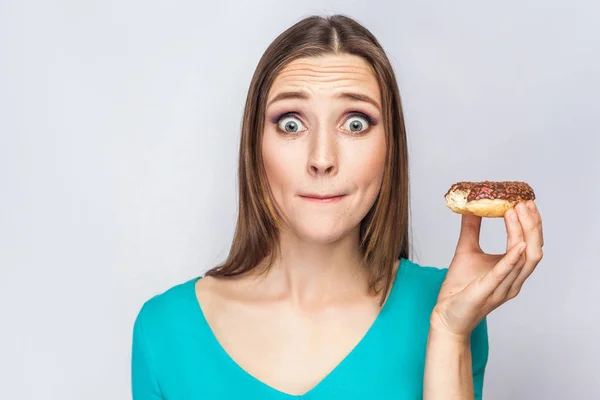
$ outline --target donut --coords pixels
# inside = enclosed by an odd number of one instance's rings
[[[452,185],[445,195],[446,205],[449,209],[458,214],[467,214],[491,218],[502,218],[507,210],[514,207],[521,201],[535,200],[535,193],[529,184],[519,181],[481,181],[477,182],[461,181]]]

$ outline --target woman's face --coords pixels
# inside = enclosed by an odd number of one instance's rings
[[[263,158],[267,176],[275,201],[289,229],[302,240],[325,243],[337,240],[356,229],[373,204],[379,192],[385,165],[386,143],[382,118],[380,88],[369,64],[359,57],[350,55],[328,55],[295,60],[282,70],[274,82],[268,96],[265,125],[262,141]]]

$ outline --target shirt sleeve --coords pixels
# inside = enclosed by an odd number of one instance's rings
[[[156,373],[147,347],[143,321],[144,317],[145,307],[142,307],[134,323],[133,332],[131,367],[131,382],[132,396],[133,400],[164,400],[161,393]]]
[[[473,373],[474,395],[475,400],[482,400],[483,394],[484,375],[488,359],[489,349],[487,319],[484,318],[480,323],[473,331],[471,335],[471,349]]]

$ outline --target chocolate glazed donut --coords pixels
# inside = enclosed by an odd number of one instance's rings
[[[527,183],[518,181],[501,181],[497,182],[491,181],[473,182],[464,181],[453,184],[445,195],[446,202],[446,206],[456,213],[461,214],[469,214],[484,217],[496,218],[503,217],[507,210],[514,207],[519,201],[535,200],[535,194],[533,190]]]

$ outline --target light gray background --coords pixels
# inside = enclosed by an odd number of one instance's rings
[[[225,257],[233,233],[236,211],[236,165],[241,113],[251,75],[265,47],[283,30],[307,14],[341,12],[360,20],[379,38],[395,65],[404,102],[410,142],[415,262],[445,267],[453,255],[461,218],[444,207],[443,194],[457,180],[527,180],[536,190],[545,226],[545,258],[518,298],[490,315],[491,354],[485,382],[485,399],[600,399],[599,353],[600,205],[600,105],[600,6],[594,1],[342,1],[305,0],[301,2],[269,1],[203,3],[198,1],[0,1],[0,375],[2,399],[128,399],[131,323],[143,301],[156,293],[198,275]],[[486,251],[504,251],[505,225],[499,220],[485,220],[481,237]]]

